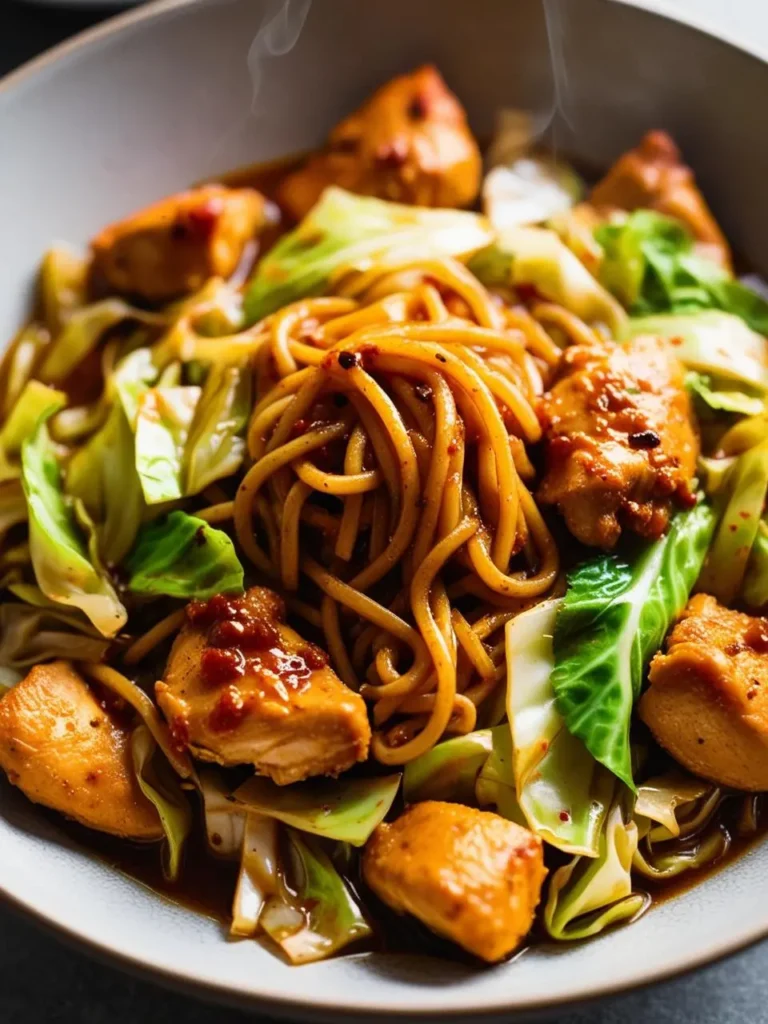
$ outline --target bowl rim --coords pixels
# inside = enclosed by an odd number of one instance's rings
[[[55,919],[13,892],[0,875],[0,901],[8,909],[33,921],[38,927],[96,959],[169,988],[213,1002],[252,1009],[258,1008],[283,1017],[298,1011],[305,1019],[358,1019],[391,1020],[392,1012],[385,1006],[376,1007],[359,1002],[340,1005],[330,998],[298,992],[282,995],[252,992],[241,986],[198,979],[182,967],[171,969],[153,964],[89,933],[88,927]],[[727,959],[768,936],[768,920],[725,938],[712,939],[692,953],[679,955],[667,968],[652,970],[639,965],[621,979],[596,982],[593,991],[576,996],[524,997],[511,1003],[506,999],[478,1008],[411,1008],[407,1013],[417,1020],[495,1019],[500,1015],[539,1013],[567,1006],[584,1006],[601,999],[643,989],[688,974],[704,966]],[[152,0],[142,6],[128,8],[54,46],[0,78],[0,99],[50,66],[133,25],[150,22],[172,11],[213,0]],[[619,3],[686,27],[768,65],[768,44],[763,47],[742,38],[694,11],[681,9],[671,0],[600,0],[604,3]]]

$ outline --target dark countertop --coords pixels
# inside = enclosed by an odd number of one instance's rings
[[[137,979],[92,960],[6,910],[0,908],[0,1021],[5,1024],[166,1024],[173,1019],[188,1024],[234,1024],[256,1019],[253,1015],[213,1007]],[[684,1024],[768,1024],[768,942],[717,965],[678,980],[560,1016],[556,1024]],[[65,38],[104,18],[104,12],[94,8],[76,11],[54,10],[10,0],[0,0],[0,75]],[[271,1024],[261,1016],[260,1024]],[[766,899],[765,892],[755,897]]]

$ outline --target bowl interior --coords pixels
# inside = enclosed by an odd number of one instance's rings
[[[168,3],[123,19],[120,29],[99,28],[86,45],[71,46],[0,85],[0,337],[9,339],[25,319],[40,255],[56,239],[82,244],[105,222],[204,176],[311,147],[335,121],[387,77],[425,61],[435,61],[467,107],[476,132],[488,135],[496,109],[506,105],[533,109],[559,149],[599,167],[653,126],[666,128],[679,140],[735,249],[757,270],[768,270],[768,236],[763,228],[768,209],[762,170],[768,163],[762,108],[752,99],[768,89],[768,65],[692,29],[606,0],[549,4],[554,16],[547,26],[538,0],[365,0],[326,0],[307,9],[309,0],[205,0]],[[570,1001],[664,976],[730,950],[768,931],[768,917],[758,899],[768,865],[768,846],[755,848],[736,864],[680,898],[655,909],[631,927],[579,946],[533,950],[509,965],[482,971],[426,958],[366,954],[293,970],[253,942],[226,942],[220,924],[167,902],[75,847],[17,793],[4,784],[0,788],[1,890],[18,904],[91,945],[179,980],[337,1020],[340,1012],[448,1016],[465,1012],[498,1012]]]

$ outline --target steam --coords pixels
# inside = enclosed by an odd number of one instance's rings
[[[265,59],[286,55],[293,49],[301,33],[310,9],[312,0],[278,0],[277,4],[271,4],[272,10],[267,13],[249,49],[247,61],[253,87],[252,100],[252,110],[254,109],[261,84]]]
[[[267,104],[258,102],[262,88],[266,63],[272,58],[287,55],[296,44],[306,21],[313,0],[268,0],[263,6],[266,10],[249,47],[246,62],[252,87],[250,107],[244,105],[238,112],[235,118],[225,123],[213,148],[208,151],[211,171],[220,172],[222,168],[232,169],[231,151],[233,147],[239,152],[243,152],[243,140],[251,140],[255,137],[254,122],[269,116],[272,111]],[[238,167],[253,159],[253,151],[249,144],[245,151],[249,156],[238,161]]]
[[[530,110],[525,113],[526,125],[526,141],[527,145],[540,143],[549,131],[552,154],[556,156],[557,151],[555,131],[559,118],[572,130],[572,125],[566,110],[566,100],[569,90],[568,72],[564,51],[564,43],[567,32],[566,17],[566,0],[542,0],[552,78],[552,92],[550,101],[534,110]],[[499,159],[491,159],[491,164],[507,162]],[[498,122],[500,135],[503,130],[501,117]]]
[[[550,113],[548,128],[558,114],[569,128],[573,128],[566,111],[565,100],[569,90],[568,73],[564,52],[564,41],[566,34],[564,7],[564,0],[543,0],[545,18],[553,80],[553,106]]]

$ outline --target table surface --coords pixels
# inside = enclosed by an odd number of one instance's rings
[[[9,1024],[166,1024],[170,1020],[183,1020],[185,1024],[234,1024],[255,1020],[269,1024],[266,1018],[210,1006],[137,979],[85,957],[16,915],[0,909],[0,1021]],[[691,1020],[701,1024],[768,1024],[768,942],[728,960],[684,978],[559,1016],[556,1024],[637,1024],[651,1020],[656,1024],[680,1024]],[[0,0],[0,75],[66,37],[98,21],[105,13],[97,9],[79,10],[46,9],[9,0]],[[726,17],[729,36],[759,30],[768,47],[768,2],[759,0],[665,0],[667,9],[694,10],[709,24],[723,23]]]

